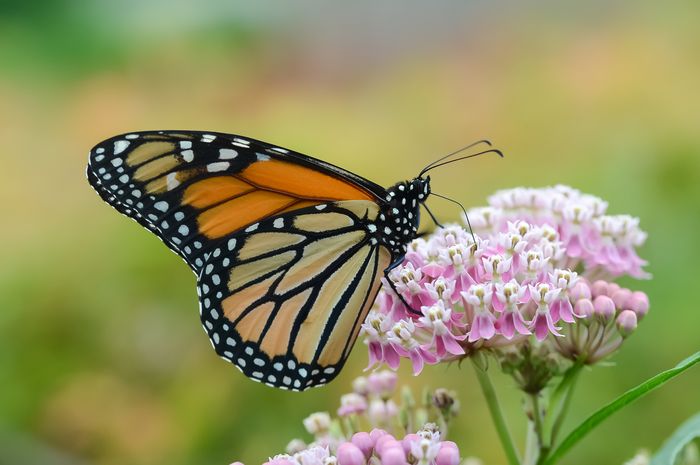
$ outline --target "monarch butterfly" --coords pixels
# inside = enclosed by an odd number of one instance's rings
[[[400,182],[387,189],[331,164],[271,144],[236,135],[195,131],[149,131],[120,135],[101,142],[91,150],[87,170],[88,182],[108,204],[148,228],[184,260],[196,274],[202,324],[217,354],[237,366],[248,378],[279,388],[300,391],[329,382],[337,375],[347,358],[380,287],[382,275],[402,261],[408,243],[417,236],[420,208],[431,193],[429,176],[423,177],[426,171],[445,163],[446,156],[427,166],[414,180]],[[479,153],[498,152],[494,148]]]

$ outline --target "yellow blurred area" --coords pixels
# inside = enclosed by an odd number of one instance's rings
[[[434,190],[471,206],[482,205],[495,189],[564,183],[606,199],[610,212],[637,215],[650,237],[641,252],[654,279],[624,284],[649,293],[652,310],[613,362],[585,374],[573,406],[569,427],[621,392],[700,349],[697,283],[700,219],[700,4],[691,1],[607,3],[408,1],[338,3],[303,0],[298,3],[205,1],[174,4],[163,0],[114,2],[78,0],[23,2],[0,1],[0,201],[2,206],[0,289],[0,463],[85,464],[223,464],[238,460],[253,464],[282,451],[289,439],[306,436],[300,421],[312,411],[337,409],[339,397],[366,365],[366,348],[359,342],[341,376],[327,387],[300,394],[276,391],[251,382],[215,356],[200,326],[193,278],[186,266],[154,237],[103,204],[84,179],[88,150],[99,141],[122,132],[151,129],[198,129],[236,133],[279,144],[337,164],[386,186],[413,176],[430,161],[472,141],[488,137],[507,154],[505,160],[484,157],[431,172]],[[700,408],[700,372],[696,369],[607,421],[562,463],[621,463],[641,447],[656,448],[675,427]],[[505,462],[470,367],[432,366],[416,379],[402,366],[402,380],[418,388],[443,386],[458,391],[463,411],[450,435],[465,455],[479,455],[488,465]],[[496,378],[511,420],[519,419],[519,397],[509,378]],[[455,206],[434,198],[430,207],[444,220],[457,220]],[[514,434],[523,437],[524,424]]]

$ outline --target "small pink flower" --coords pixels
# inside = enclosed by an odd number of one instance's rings
[[[496,322],[496,326],[500,333],[509,340],[512,339],[516,332],[522,335],[527,335],[531,334],[530,330],[527,328],[528,322],[526,322],[519,309],[519,305],[527,301],[527,288],[519,285],[516,280],[511,280],[508,284],[496,284],[496,299],[492,301],[494,307],[502,313]]]
[[[549,332],[557,336],[563,336],[558,332],[562,329],[555,326],[550,310],[549,306],[559,294],[562,289],[553,289],[549,284],[541,283],[536,286],[529,285],[531,300],[537,304],[537,308],[534,320],[531,323],[531,328],[534,328],[536,338],[541,341],[545,339]]]
[[[412,362],[414,375],[420,373],[425,363],[432,364],[437,362],[438,358],[434,355],[422,347],[418,341],[413,336],[416,330],[416,326],[412,320],[401,320],[393,326],[387,338],[389,345],[385,347],[384,353],[387,364],[394,369],[398,367],[401,356],[410,358]]]
[[[418,320],[424,328],[432,332],[432,341],[427,347],[434,346],[436,355],[441,358],[448,353],[455,355],[460,355],[464,354],[464,349],[460,346],[459,342],[465,339],[466,335],[457,335],[453,334],[454,326],[451,309],[447,308],[441,299],[431,306],[422,308],[423,316]]]
[[[465,303],[473,308],[474,314],[469,333],[468,342],[474,342],[480,339],[489,339],[495,335],[495,328],[496,318],[490,310],[493,292],[490,288],[481,284],[470,286],[469,291],[461,293]]]

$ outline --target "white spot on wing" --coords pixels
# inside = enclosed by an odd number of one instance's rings
[[[181,149],[190,149],[192,146],[192,141],[180,141],[179,144]]]
[[[202,136],[202,142],[210,143],[216,139],[216,136],[211,134],[205,134],[203,135]]]
[[[155,209],[159,210],[163,212],[166,212],[168,208],[168,203],[164,201],[161,201],[157,202],[153,205]]]
[[[127,140],[119,140],[114,142],[114,154],[118,154],[124,151],[130,144],[131,143]]]
[[[273,225],[276,228],[280,228],[284,227],[284,219],[282,218],[278,218],[274,220]]]
[[[236,150],[224,148],[219,150],[219,158],[223,160],[231,159],[235,158],[238,154]]]
[[[186,151],[182,151],[181,154],[186,162],[192,162],[194,159],[194,152],[191,150],[184,150]]]
[[[260,161],[266,161],[270,160],[270,156],[268,155],[263,154],[259,153],[256,153],[257,160]]]
[[[226,170],[230,165],[230,163],[228,162],[215,162],[207,165],[207,171],[210,172],[218,172]]]
[[[177,187],[180,183],[177,179],[177,173],[172,172],[174,173],[169,173],[166,177],[166,182],[168,190],[172,190]]]

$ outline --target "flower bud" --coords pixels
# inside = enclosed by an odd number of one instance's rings
[[[649,309],[649,302],[648,297],[645,293],[640,291],[632,292],[632,296],[629,301],[629,308],[635,312],[640,321],[647,313]]]
[[[448,413],[450,409],[455,401],[454,395],[446,389],[442,388],[439,388],[434,391],[432,398],[432,404],[438,409],[444,413]]]
[[[398,408],[392,400],[384,401],[379,399],[375,399],[370,402],[369,408],[367,410],[367,414],[371,422],[376,425],[382,425],[388,423],[398,412]]]
[[[624,288],[617,291],[611,296],[614,303],[617,309],[625,309],[629,308],[629,302],[632,296],[632,292],[629,290]]]
[[[338,447],[336,456],[338,460],[338,465],[366,465],[366,459],[364,453],[356,446],[351,442],[347,442],[342,444]]]
[[[390,446],[394,446],[398,443],[400,447],[401,446],[395,438],[390,434],[385,434],[380,437],[376,441],[374,449],[377,454],[380,455],[385,447]]]
[[[584,323],[587,323],[593,317],[594,313],[594,306],[590,299],[584,298],[577,301],[574,308],[574,313],[582,318]]]
[[[445,441],[440,444],[440,449],[435,460],[435,465],[459,465],[460,461],[460,457],[459,450],[457,446],[454,442],[450,441]]]
[[[389,398],[393,393],[396,387],[397,381],[397,375],[392,371],[384,370],[372,374],[367,378],[369,392],[375,394],[384,399]]]
[[[616,323],[618,330],[623,337],[627,337],[636,329],[637,325],[637,316],[635,312],[631,310],[625,310],[621,312],[616,321]]]
[[[293,439],[293,440],[289,442],[285,449],[287,454],[293,455],[294,454],[303,450],[307,448],[307,446],[303,440],[299,439]]]
[[[356,378],[352,383],[352,388],[355,393],[366,397],[368,395],[369,391],[368,381],[366,377],[361,376]]]
[[[597,280],[599,281],[595,281],[591,286],[591,289],[592,297],[596,297],[600,295],[607,295],[608,289],[608,284],[607,282],[602,280]]]
[[[402,447],[386,447],[380,454],[381,461],[382,465],[408,465],[405,454]]]
[[[602,322],[606,324],[614,318],[615,312],[615,305],[613,301],[610,297],[604,295],[600,295],[593,300],[594,309],[594,313]]]
[[[367,460],[373,452],[374,442],[370,436],[370,434],[365,432],[359,432],[352,435],[351,440],[352,444],[356,446],[364,455]]]
[[[363,413],[367,408],[366,398],[354,392],[341,396],[341,405],[337,412],[339,416],[344,417],[353,414]]]
[[[569,292],[569,295],[574,302],[575,302],[581,299],[591,299],[592,295],[591,289],[589,285],[583,280],[579,280]]]
[[[388,434],[386,431],[378,428],[376,428],[371,430],[369,434],[369,435],[372,441],[372,446],[374,447],[379,439],[383,436]]]
[[[327,432],[331,425],[331,420],[330,415],[326,412],[317,412],[313,413],[303,420],[303,424],[308,432],[313,435],[321,435]]]

